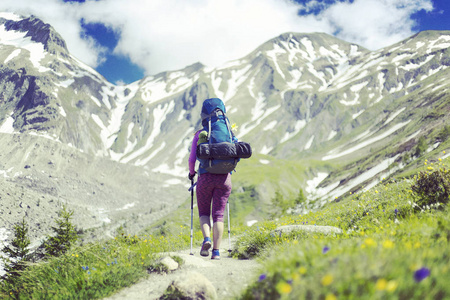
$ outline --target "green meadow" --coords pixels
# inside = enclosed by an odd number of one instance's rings
[[[261,269],[253,275],[253,282],[241,295],[239,299],[450,299],[450,218],[448,205],[450,189],[450,159],[438,159],[431,161],[423,160],[419,169],[406,175],[385,179],[372,189],[346,195],[338,199],[331,199],[321,208],[302,215],[287,214],[276,219],[261,221],[250,227],[246,227],[240,218],[253,209],[255,192],[251,186],[235,192],[234,201],[241,203],[239,208],[232,208],[232,232],[236,241],[231,255],[236,259],[255,259],[260,261]],[[59,256],[24,262],[25,268],[16,275],[0,282],[0,299],[93,299],[105,297],[146,277],[149,272],[164,272],[158,264],[158,253],[188,249],[190,244],[190,199],[169,217],[141,233],[118,232],[114,239],[74,246]],[[284,225],[334,226],[342,230],[341,234],[328,234],[299,231],[281,234],[273,229]],[[202,237],[196,216],[194,240],[201,241]],[[436,157],[443,157],[446,153],[439,153]]]

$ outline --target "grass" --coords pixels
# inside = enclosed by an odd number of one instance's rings
[[[450,218],[448,206],[441,205],[434,207],[424,206],[423,210],[416,205],[418,198],[410,189],[414,179],[398,179],[384,182],[369,191],[350,195],[342,201],[329,203],[322,210],[305,215],[287,216],[275,222],[265,222],[246,231],[237,242],[234,255],[238,257],[258,257],[263,265],[259,273],[255,275],[254,283],[244,292],[241,299],[416,299],[444,299],[450,297],[450,254]],[[339,227],[344,233],[330,235],[300,232],[278,235],[272,231],[278,226],[292,224],[325,225]],[[424,166],[424,170],[449,167],[449,159],[438,164]]]
[[[277,220],[260,222],[249,228],[234,225],[240,223],[232,220],[232,234],[239,235],[232,254],[239,258],[257,258],[261,263],[261,268],[254,276],[254,281],[239,298],[246,299],[380,299],[442,299],[450,297],[450,288],[447,284],[450,280],[450,218],[448,206],[442,205],[420,208],[416,205],[418,198],[412,190],[414,178],[398,178],[384,181],[371,190],[355,194],[350,193],[339,202],[333,200],[320,210],[303,215],[287,215]],[[28,266],[14,282],[0,281],[0,298],[21,299],[93,299],[105,297],[124,287],[129,286],[146,277],[149,272],[161,272],[158,253],[187,249],[190,244],[190,199],[185,204],[151,229],[139,235],[120,234],[114,239],[89,244],[72,248],[64,255]],[[295,231],[288,234],[279,234],[272,231],[281,225],[323,225],[339,227],[343,234],[326,234]],[[247,212],[253,202],[254,188],[250,186],[236,193],[235,202],[243,201],[237,212]],[[428,162],[420,170],[428,173],[440,168],[449,168],[450,159],[434,163]],[[202,239],[197,218],[195,217],[194,241],[199,243]]]
[[[122,234],[114,239],[102,242],[88,244],[82,247],[76,247],[62,256],[38,263],[29,265],[13,283],[8,283],[4,281],[0,283],[0,299],[93,299],[105,297],[122,288],[131,285],[147,275],[149,271],[159,270],[159,257],[156,253],[174,251],[188,247],[190,238],[184,231],[183,234],[166,237],[162,236],[134,236]]]

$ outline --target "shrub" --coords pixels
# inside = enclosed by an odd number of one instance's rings
[[[435,170],[430,166],[428,171],[421,171],[415,178],[414,182],[411,187],[413,191],[418,197],[417,205],[422,208],[428,205],[445,204],[449,201],[450,191],[450,172],[445,168],[440,168]]]
[[[439,136],[439,137],[442,141],[446,141],[450,136],[450,125],[447,125],[440,131]]]
[[[421,136],[418,141],[418,143],[415,150],[415,156],[419,157],[420,156],[426,151],[427,147],[426,141],[425,137]]]
[[[306,203],[307,198],[306,197],[304,194],[303,190],[301,189],[299,189],[299,192],[296,198],[295,199],[295,203],[296,205],[300,205]]]
[[[10,246],[5,246],[1,251],[7,255],[7,257],[3,258],[5,265],[5,269],[6,273],[3,278],[8,281],[12,281],[16,277],[20,276],[20,272],[24,270],[26,267],[25,261],[26,262],[30,260],[29,250],[28,247],[30,244],[30,240],[28,236],[28,227],[24,218],[22,222],[15,224],[13,229],[14,237],[12,241]]]
[[[51,236],[44,242],[43,246],[45,250],[47,256],[59,256],[63,254],[69,250],[71,246],[77,241],[78,237],[77,232],[74,225],[72,224],[71,220],[74,212],[69,210],[64,206],[59,213],[59,217],[56,221],[56,226],[51,228],[56,234],[55,236]]]

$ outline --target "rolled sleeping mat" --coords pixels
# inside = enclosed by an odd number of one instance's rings
[[[199,144],[197,147],[196,154],[199,159],[221,159],[244,158],[250,158],[252,154],[252,150],[250,144],[245,142],[229,143],[231,142],[220,142],[222,143],[207,144],[209,143]]]

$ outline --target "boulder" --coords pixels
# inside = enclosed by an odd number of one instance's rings
[[[341,229],[336,227],[330,226],[307,225],[306,225],[284,225],[286,226],[281,226],[277,228],[272,232],[276,234],[289,233],[293,231],[301,231],[313,233],[334,234],[341,234],[343,233]]]
[[[167,271],[173,271],[177,269],[179,265],[178,264],[176,261],[171,258],[171,257],[168,256],[161,259],[160,263],[165,267],[167,268]]]
[[[160,297],[160,300],[179,299],[193,300],[202,299],[204,300],[217,299],[217,294],[215,289],[211,282],[203,275],[194,271],[193,271],[182,274],[169,285],[164,295]]]

